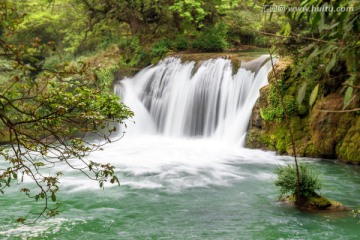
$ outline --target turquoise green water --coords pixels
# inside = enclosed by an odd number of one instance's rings
[[[108,187],[103,190],[98,188],[96,184],[71,171],[65,172],[65,178],[62,182],[62,191],[58,198],[62,203],[60,215],[52,219],[42,220],[31,226],[18,225],[14,220],[30,209],[32,202],[25,199],[15,189],[1,196],[0,239],[355,239],[360,239],[360,226],[349,212],[325,212],[317,213],[303,212],[276,202],[277,193],[272,181],[274,167],[288,160],[266,152],[236,149],[215,142],[193,141],[175,141],[167,139],[158,139],[151,141],[146,140],[147,146],[138,140],[109,147],[105,151],[93,156],[97,158],[104,157],[117,165],[119,177],[122,182],[121,187]],[[360,169],[330,161],[311,160],[310,162],[322,174],[325,184],[321,194],[352,207],[360,206]]]

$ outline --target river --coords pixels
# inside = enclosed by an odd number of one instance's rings
[[[304,212],[278,202],[278,193],[273,183],[275,167],[293,160],[289,157],[278,156],[272,152],[242,148],[252,107],[258,96],[258,90],[267,83],[266,75],[270,68],[269,63],[263,64],[253,73],[243,68],[233,75],[229,61],[223,59],[206,62],[199,66],[194,63],[182,63],[174,58],[144,70],[133,78],[125,79],[114,89],[135,112],[136,119],[127,123],[128,128],[120,130],[127,132],[121,140],[105,146],[104,150],[91,154],[88,158],[102,162],[109,162],[115,166],[121,185],[99,188],[97,183],[88,179],[84,175],[60,165],[57,170],[64,172],[60,182],[61,190],[58,194],[61,214],[48,220],[41,219],[33,225],[16,224],[14,220],[34,208],[34,201],[23,196],[16,187],[1,195],[0,239],[204,239],[360,239],[360,226],[349,211],[335,212]],[[351,207],[360,207],[360,169],[333,161],[314,159],[300,159],[309,163],[321,174],[324,184],[320,194]],[[183,79],[190,80],[184,84]]]

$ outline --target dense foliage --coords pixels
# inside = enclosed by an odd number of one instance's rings
[[[52,49],[53,42],[42,44],[40,38],[35,38],[33,42],[20,44],[8,41],[17,36],[17,31],[23,16],[13,7],[5,4],[1,6],[0,18],[1,24],[0,53],[2,62],[0,88],[0,134],[7,139],[8,144],[0,148],[0,192],[5,194],[6,188],[30,178],[34,185],[23,185],[20,191],[29,197],[43,203],[38,211],[33,212],[35,219],[42,217],[50,217],[58,214],[57,194],[59,190],[59,182],[63,172],[57,170],[56,166],[65,164],[69,167],[82,172],[90,178],[98,181],[101,188],[105,182],[120,183],[114,173],[114,167],[106,163],[98,163],[85,158],[90,152],[100,149],[103,144],[111,142],[110,135],[115,132],[117,124],[132,116],[132,112],[121,102],[119,98],[111,93],[109,87],[108,71],[103,69],[91,69],[88,64],[81,62],[63,63],[58,65],[52,70],[43,69],[43,62],[44,54]],[[104,141],[100,144],[86,141],[89,135],[100,137]],[[18,218],[18,222],[23,222],[32,216]]]
[[[360,13],[358,5],[353,1],[324,1],[304,0],[299,3],[294,10],[294,4],[285,6],[284,12],[287,19],[280,32],[282,40],[275,43],[280,54],[290,56],[295,64],[288,66],[281,79],[274,78],[275,84],[270,86],[267,102],[269,103],[266,107],[260,110],[262,118],[266,121],[281,120],[284,114],[286,121],[285,125],[289,130],[293,147],[292,152],[295,156],[295,165],[282,167],[276,170],[278,177],[274,184],[279,187],[282,194],[289,192],[299,198],[308,199],[314,195],[316,190],[320,189],[320,184],[317,175],[312,173],[311,167],[306,167],[302,164],[297,165],[296,154],[295,137],[300,138],[292,134],[293,130],[290,121],[286,115],[295,115],[298,119],[306,117],[311,111],[319,96],[325,96],[337,92],[344,93],[343,108],[344,112],[357,112],[359,104],[358,92],[353,88],[358,88],[359,80],[358,66],[359,56],[355,53],[359,51],[359,43],[360,37],[359,33]],[[279,95],[286,94],[279,103],[277,95],[271,90],[277,85]],[[292,103],[289,107],[287,96],[293,97]],[[301,84],[295,79],[304,79]],[[284,87],[279,87],[279,82]],[[286,152],[286,147],[281,150]],[[297,92],[293,91],[297,88]]]
[[[98,1],[88,0],[67,0],[63,1],[45,0],[36,1],[16,1],[12,2],[20,11],[26,13],[25,17],[18,30],[20,34],[11,40],[18,42],[31,42],[36,37],[40,38],[43,44],[53,40],[55,52],[48,54],[53,55],[61,54],[63,58],[72,58],[86,54],[99,52],[114,44],[120,46],[120,56],[128,55],[129,50],[134,54],[134,59],[129,59],[130,62],[143,66],[152,62],[152,58],[158,59],[160,54],[154,53],[153,49],[159,47],[155,45],[162,40],[172,43],[161,51],[166,52],[174,50],[189,51],[222,51],[228,49],[240,49],[242,44],[253,44],[261,46],[270,46],[270,42],[267,37],[254,31],[263,27],[261,22],[262,1],[218,0],[205,1],[201,0],[147,0],[127,1],[103,0]],[[273,33],[280,29],[276,21],[271,20],[266,22],[267,30]],[[124,41],[134,44],[137,42],[138,46],[132,45],[131,49],[124,50],[122,49]]]
[[[313,196],[316,191],[321,189],[321,185],[318,173],[312,169],[311,165],[303,163],[299,163],[300,183],[300,197],[309,198]],[[289,193],[295,196],[297,195],[297,186],[296,173],[296,169],[294,164],[286,164],[286,165],[278,167],[275,171],[277,178],[274,182],[277,187],[278,187],[281,194],[282,195]]]
[[[285,37],[283,41],[277,43],[279,50],[282,55],[290,55],[298,64],[293,77],[299,77],[304,79],[304,84],[299,86],[298,97],[299,105],[303,102],[305,93],[310,92],[308,102],[311,108],[317,97],[321,94],[325,96],[338,90],[344,93],[344,109],[349,108],[357,108],[359,105],[358,91],[360,82],[359,71],[358,67],[360,60],[358,52],[360,51],[360,8],[356,1],[350,0],[338,0],[328,1],[304,0],[298,5],[304,9],[315,9],[311,11],[289,11],[285,13],[288,21],[282,28],[282,33]],[[308,89],[309,84],[312,88]]]

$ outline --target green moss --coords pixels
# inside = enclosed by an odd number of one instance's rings
[[[339,144],[344,143],[345,135],[354,124],[353,120],[354,118],[354,114],[346,113],[334,113],[330,111],[321,111],[322,109],[337,110],[341,110],[343,106],[343,96],[337,93],[333,93],[319,100],[314,107],[311,115],[310,122],[310,128],[311,140],[318,151],[321,157],[332,158],[340,158],[339,153],[341,152]],[[349,145],[351,142],[350,138],[349,140],[345,141],[345,145]],[[350,130],[348,137],[352,138],[352,134]],[[344,156],[347,160],[349,156]]]
[[[277,141],[276,144],[276,148],[279,154],[283,154],[287,152],[287,145],[285,141],[281,139]]]
[[[4,128],[0,128],[0,144],[4,144],[9,142],[10,140],[9,132],[8,130]]]
[[[290,85],[286,92],[287,92],[288,95],[293,96],[297,96],[298,88],[297,84],[292,84],[294,85]]]
[[[284,118],[284,109],[281,103],[281,100],[278,88],[275,82],[276,80],[281,92],[283,96],[283,102],[286,112],[288,116],[292,116],[296,114],[298,109],[296,101],[294,96],[288,93],[288,89],[286,81],[290,80],[295,81],[289,77],[291,72],[291,67],[286,67],[282,75],[281,73],[282,78],[278,79],[273,78],[270,82],[269,88],[266,92],[266,100],[261,109],[261,117],[266,121],[270,122],[274,120],[281,122]]]
[[[312,90],[318,81],[318,75],[314,73],[311,69],[305,69],[303,73],[299,74],[292,71],[292,67],[290,62],[280,60],[279,65],[275,65],[278,75],[277,81],[280,85],[281,91],[284,97],[284,103],[286,110],[289,115],[291,129],[294,137],[297,152],[298,156],[314,157],[337,158],[345,162],[355,164],[360,164],[360,125],[359,120],[360,116],[355,113],[333,113],[331,110],[337,111],[343,109],[343,95],[335,92],[331,93],[324,97],[319,98],[312,110],[310,111],[308,104],[309,97]],[[261,146],[262,149],[276,150],[279,154],[292,154],[293,152],[289,130],[284,119],[284,112],[280,102],[279,94],[276,87],[274,73],[269,73],[269,85],[261,89],[258,109],[262,120],[262,123],[252,129],[259,127],[255,132],[257,132],[250,141],[252,146]],[[303,86],[306,81],[305,95],[301,104],[298,104],[296,98],[301,87]],[[331,111],[322,111],[326,109]]]
[[[253,149],[267,149],[269,148],[270,138],[268,135],[264,134],[264,131],[262,130],[256,129],[252,129],[247,133],[246,140],[246,147]]]
[[[289,139],[288,134],[289,134],[287,130],[283,125],[282,123],[277,125],[278,126],[275,131],[275,135],[274,137],[275,143],[275,147],[278,153],[282,154],[287,153],[287,149],[290,142]]]
[[[292,132],[294,136],[295,140],[301,138],[303,134],[302,135],[302,130],[305,128],[302,125],[302,123],[300,117],[296,116],[291,118],[290,119],[290,126],[292,130]]]
[[[333,210],[337,211],[340,210],[344,210],[348,209],[339,202],[326,198],[315,193],[313,193],[313,196],[309,198],[305,199],[306,198],[302,198],[301,201],[298,206],[302,209],[307,210]],[[295,202],[296,198],[293,194],[281,199],[282,201],[295,206]]]
[[[290,95],[286,95],[283,97],[283,101],[285,109],[288,115],[289,116],[290,116],[294,115],[297,111],[297,104],[295,100],[294,96]]]
[[[347,132],[343,140],[340,144],[338,144],[336,151],[339,159],[343,161],[355,164],[360,164],[360,149],[359,145],[360,141],[360,116],[357,116],[353,123],[351,127]]]
[[[319,195],[315,195],[315,196],[309,198],[308,200],[308,204],[314,208],[319,209],[324,209],[330,207],[332,204],[330,200],[326,198]]]
[[[316,148],[315,148],[313,143],[312,142],[308,142],[310,143],[305,147],[304,152],[304,154],[305,156],[320,157],[320,154]]]
[[[296,199],[294,194],[292,194],[287,196],[283,199],[289,202],[290,203],[294,204]]]
[[[305,104],[302,104],[298,105],[298,112],[300,116],[306,116],[308,112],[308,108]]]
[[[260,109],[260,114],[263,120],[267,121],[271,121],[275,119],[276,113],[275,109],[271,108],[267,108],[263,109]]]

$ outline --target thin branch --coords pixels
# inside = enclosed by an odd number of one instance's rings
[[[360,85],[355,85],[347,84],[343,84],[343,86],[346,86],[351,87],[355,89],[360,89]]]
[[[288,115],[286,110],[282,93],[279,85],[278,80],[279,79],[277,73],[275,69],[273,59],[272,54],[269,50],[270,56],[270,58],[272,66],[272,70],[274,74],[275,80],[274,82],[280,97],[280,102],[283,109],[284,114],[286,123],[289,130],[291,140],[292,144],[293,154],[296,168],[297,184],[296,198],[295,203],[297,203],[298,204],[300,200],[300,176],[298,163],[296,150],[294,138],[291,127]]]
[[[337,42],[333,42],[325,40],[314,38],[306,37],[294,34],[293,32],[292,35],[293,36],[284,36],[272,33],[262,31],[251,29],[246,28],[246,30],[262,34],[279,38],[288,39],[286,38],[303,39],[313,41],[325,43],[339,44]]]
[[[314,110],[320,112],[336,113],[342,113],[355,112],[360,111],[360,108],[354,108],[356,109],[342,110]]]

